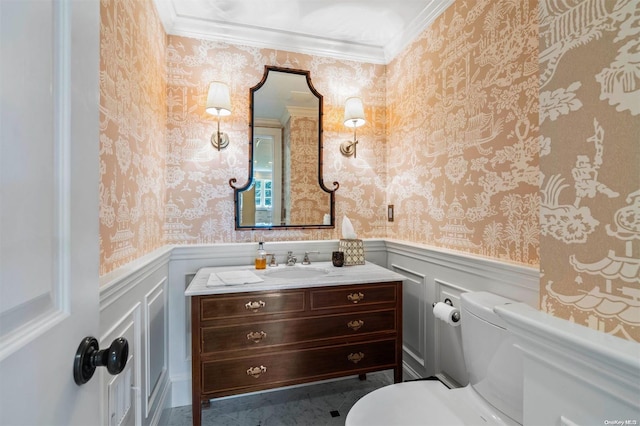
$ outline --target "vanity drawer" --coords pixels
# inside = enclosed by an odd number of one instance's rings
[[[203,394],[228,395],[279,386],[353,374],[369,370],[391,368],[396,365],[395,339],[371,342],[276,353],[208,362],[203,362],[201,371],[202,377]]]
[[[397,327],[395,310],[390,309],[381,311],[361,312],[296,319],[272,321],[255,322],[239,325],[216,327],[201,327],[201,352],[205,354],[225,351],[258,349],[304,342],[311,342],[330,338],[337,339],[383,332],[394,333]]]
[[[343,286],[313,290],[311,293],[311,299],[310,306],[312,310],[332,308],[338,308],[368,306],[379,304],[395,304],[397,300],[396,295],[396,285],[393,283],[386,283],[382,284],[378,284],[351,286]]]
[[[258,292],[242,294],[242,293],[231,295],[202,297],[200,303],[200,320],[205,321],[213,319],[224,319],[272,314],[301,312],[305,310],[304,297],[304,291],[285,291],[281,292]]]

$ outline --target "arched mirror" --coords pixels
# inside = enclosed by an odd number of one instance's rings
[[[323,98],[314,88],[308,71],[270,66],[266,66],[262,80],[250,90],[250,136],[248,181],[243,187],[235,187],[236,179],[232,178],[229,182],[234,191],[236,229],[334,228],[335,224],[335,192],[339,186],[338,182],[333,182],[333,190],[324,186],[322,173],[323,155],[322,134]]]

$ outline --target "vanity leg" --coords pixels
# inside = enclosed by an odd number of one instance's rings
[[[403,382],[403,374],[402,367],[397,367],[399,368],[394,368],[394,383],[399,383]]]
[[[366,379],[366,373],[364,374],[359,374],[359,376],[358,376],[360,381],[365,381]]]
[[[200,296],[191,296],[191,310],[192,332],[192,422],[193,426],[201,426],[202,412],[201,381],[200,348],[199,346],[200,338],[199,308],[200,302]]]
[[[192,411],[193,409],[192,418],[192,422],[193,426],[201,426],[201,422],[202,410],[201,404],[193,402],[192,407]]]
[[[402,360],[403,354],[403,324],[402,322],[403,318],[402,314],[403,296],[403,289],[401,283],[396,283],[396,298],[397,302],[396,317],[397,326],[396,349],[396,362],[394,370],[394,383],[399,383],[403,382],[403,364]]]

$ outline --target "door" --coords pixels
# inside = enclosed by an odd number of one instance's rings
[[[98,263],[99,259],[98,215],[99,139],[99,2],[79,0],[0,0],[0,338],[0,425],[35,425],[100,424],[100,391],[99,374],[83,386],[76,386],[73,376],[73,360],[79,344],[85,336],[95,336],[99,331]]]

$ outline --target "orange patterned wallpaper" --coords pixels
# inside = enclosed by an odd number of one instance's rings
[[[340,238],[336,230],[236,231],[234,227],[233,191],[228,182],[229,178],[236,177],[238,186],[244,185],[248,177],[247,162],[248,154],[249,90],[262,79],[265,64],[309,70],[314,87],[324,97],[324,182],[331,189],[331,182],[337,181],[341,184],[336,194],[336,210],[339,226],[344,213],[349,216],[362,238],[381,237],[385,235],[385,111],[385,66],[221,43],[170,35],[167,53],[168,74],[167,165],[167,224],[166,241],[173,244],[320,239]],[[204,112],[208,83],[214,79],[229,83],[232,100],[232,115],[222,119],[221,128],[230,135],[231,144],[222,152],[213,151],[208,141],[215,128],[215,119]],[[344,157],[339,152],[340,141],[352,137],[350,130],[342,124],[344,102],[348,96],[362,96],[368,108],[368,124],[362,128],[357,161]]]
[[[396,219],[387,236],[534,266],[539,263],[538,124],[538,29],[536,1],[458,1],[450,7],[406,49],[388,65],[387,99],[388,117],[388,203],[394,204]]]
[[[152,1],[102,0],[101,4],[100,91],[100,229],[101,275],[129,262],[165,244],[163,235],[165,196],[164,174],[166,153],[165,141],[166,117],[166,95],[165,62],[166,38]]]
[[[640,0],[618,0],[558,1],[545,0],[540,3],[540,50],[541,196],[541,309],[554,315],[631,340],[640,341]]]
[[[317,147],[318,121],[311,118],[292,116],[288,122],[292,133],[286,142],[296,140],[295,144],[289,143],[290,157],[290,165],[291,195],[289,209],[287,213],[291,224],[323,224],[324,214],[329,212],[330,196],[319,186],[317,178],[318,174]]]
[[[640,116],[639,0],[457,1],[388,66],[370,64],[172,36],[165,37],[151,1],[102,0],[101,123],[101,275],[164,244],[177,244],[338,238],[342,217],[347,213],[362,238],[385,237],[428,244],[511,262],[541,266],[541,310],[631,340],[640,340],[640,174]],[[337,230],[234,231],[232,190],[227,180],[234,176],[242,185],[247,177],[249,89],[261,80],[265,64],[310,70],[314,86],[324,97],[325,182],[340,181],[336,196]],[[222,120],[222,129],[232,137],[230,147],[218,154],[207,143],[216,122],[203,111],[208,82],[217,78],[230,84],[234,113]],[[339,153],[339,143],[353,135],[342,123],[343,103],[348,96],[362,96],[368,124],[358,129],[358,159],[346,158]],[[386,204],[396,205],[396,221],[386,223]]]

